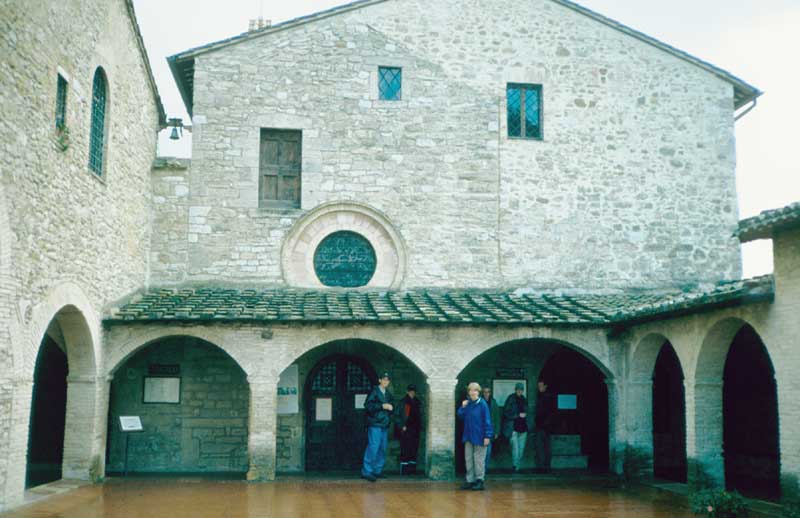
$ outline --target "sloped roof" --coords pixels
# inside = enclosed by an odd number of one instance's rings
[[[194,60],[196,56],[223,48],[241,42],[358,9],[390,0],[357,0],[339,6],[300,17],[259,29],[242,33],[235,36],[189,49],[167,58],[169,65],[189,114],[193,114],[193,90]],[[685,61],[697,66],[731,84],[734,89],[734,108],[737,109],[760,96],[763,92],[732,74],[703,60],[614,20],[569,0],[549,0],[555,3],[579,13]]]
[[[740,221],[736,236],[743,242],[747,242],[759,239],[764,239],[771,238],[776,230],[783,230],[800,226],[800,202],[796,202],[781,208],[761,212],[759,215]]]
[[[180,287],[153,289],[134,296],[119,308],[113,308],[103,320],[108,324],[143,322],[189,322],[200,323],[233,321],[240,322],[355,322],[449,324],[485,324],[567,326],[612,326],[751,302],[773,300],[773,277],[765,276],[746,280],[720,283],[712,288],[664,293],[633,292],[609,294],[593,293],[569,294],[520,290],[512,292],[496,292],[476,290],[447,290],[425,289],[393,292],[353,290],[240,289],[221,287]]]
[[[162,127],[166,125],[166,113],[153,75],[145,45],[140,30],[134,8],[133,0],[125,0],[126,9],[132,24],[136,41],[144,66],[148,79],[148,83],[154,96],[159,119],[159,123]]]

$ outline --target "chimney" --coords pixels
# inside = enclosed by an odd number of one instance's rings
[[[271,25],[271,20],[265,19],[261,16],[256,19],[250,19],[249,22],[248,32],[252,31],[270,27]]]

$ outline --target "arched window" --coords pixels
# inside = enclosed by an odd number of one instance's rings
[[[105,143],[105,129],[107,105],[107,83],[105,73],[101,67],[98,67],[95,72],[93,81],[92,94],[91,119],[89,161],[89,169],[99,176],[103,175]]]

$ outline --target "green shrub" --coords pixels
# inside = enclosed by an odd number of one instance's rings
[[[747,516],[747,505],[744,499],[736,492],[730,492],[720,489],[707,489],[694,493],[691,497],[692,510],[696,514],[706,515],[709,518],[739,518]]]

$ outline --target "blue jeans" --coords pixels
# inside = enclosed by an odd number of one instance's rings
[[[381,474],[384,468],[388,437],[388,428],[383,428],[375,426],[370,426],[367,431],[368,441],[363,460],[362,475],[366,476],[371,475],[375,476]]]

